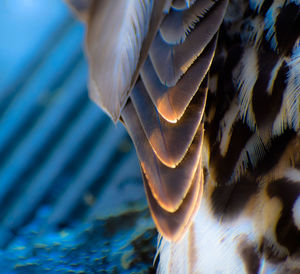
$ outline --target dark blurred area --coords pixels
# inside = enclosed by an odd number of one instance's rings
[[[1,273],[126,273],[151,271],[152,262],[155,251],[156,233],[147,208],[138,162],[134,148],[125,130],[121,124],[114,125],[104,113],[88,99],[87,84],[87,66],[83,51],[84,26],[73,17],[63,0],[1,0],[0,5],[0,181],[0,265]]]

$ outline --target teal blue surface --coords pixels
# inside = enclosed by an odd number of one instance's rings
[[[5,0],[0,2],[0,201],[0,273],[128,273],[153,271],[152,266],[156,242],[156,233],[147,208],[138,162],[133,146],[122,124],[115,126],[99,108],[89,100],[87,88],[88,69],[83,50],[84,26],[74,18],[64,2],[60,0]]]

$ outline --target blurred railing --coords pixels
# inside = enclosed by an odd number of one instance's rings
[[[27,237],[26,233],[30,233],[30,227],[34,227],[35,237],[29,236],[31,242],[37,237],[42,237],[46,241],[58,229],[72,227],[80,230],[81,225],[93,224],[97,218],[108,219],[112,216],[138,211],[143,212],[146,204],[138,163],[133,146],[126,132],[121,124],[114,125],[98,107],[89,100],[87,92],[87,67],[82,50],[84,27],[75,20],[61,0],[4,0],[0,5],[0,183],[0,246],[2,250],[0,254],[0,265],[21,240]],[[15,268],[19,259],[10,257]],[[153,227],[151,220],[144,229]],[[149,214],[140,213],[149,221]]]

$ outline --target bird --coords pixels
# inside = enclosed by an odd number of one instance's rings
[[[66,0],[71,8],[86,25],[85,49],[89,65],[89,94],[92,100],[104,110],[115,123],[120,122],[125,126],[134,144],[139,160],[146,194],[150,211],[160,236],[157,251],[157,273],[300,273],[300,0]]]

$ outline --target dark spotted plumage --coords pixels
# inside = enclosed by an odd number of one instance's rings
[[[115,121],[121,119],[132,138],[140,160],[146,193],[153,218],[162,237],[158,250],[159,258],[158,273],[265,273],[271,271],[278,273],[300,273],[300,4],[298,0],[224,0],[133,1],[129,4],[104,0],[100,3],[74,0],[75,7],[87,23],[87,52],[91,66],[91,88],[94,100],[103,107]],[[112,16],[122,14],[118,7],[124,8],[124,21]],[[110,16],[105,15],[104,10],[115,12]],[[115,32],[110,33],[106,21]]]

